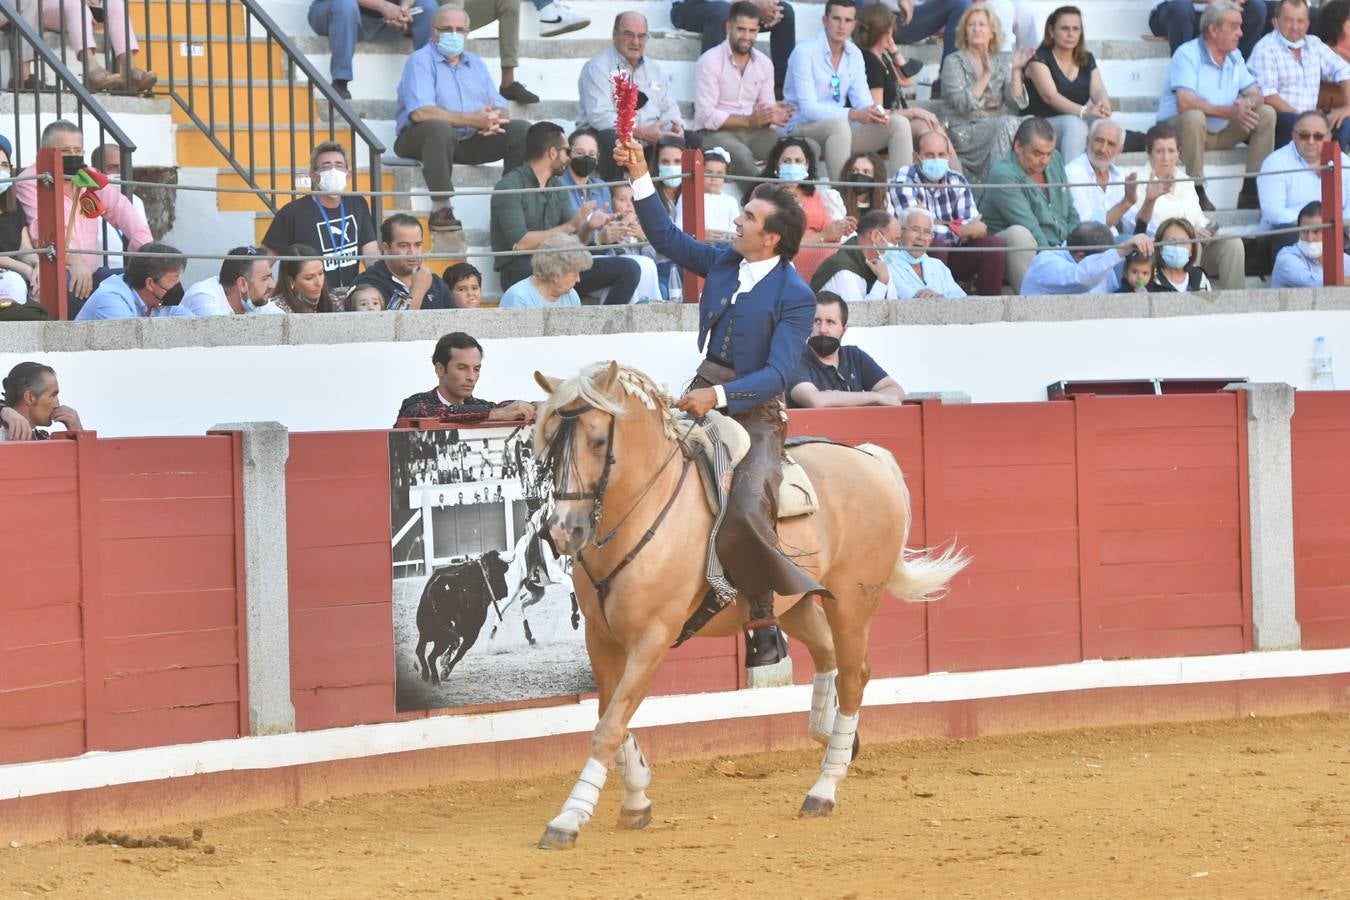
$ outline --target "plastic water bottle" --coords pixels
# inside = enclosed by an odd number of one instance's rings
[[[1318,336],[1315,340],[1314,352],[1311,360],[1312,366],[1314,390],[1335,390],[1332,356],[1324,336]]]
[[[676,266],[671,268],[668,279],[668,295],[667,302],[672,303],[683,303],[682,282],[682,277],[680,268]]]

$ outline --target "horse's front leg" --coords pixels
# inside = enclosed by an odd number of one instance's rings
[[[628,827],[642,827],[636,824],[644,815],[650,821],[650,802],[646,800],[645,791],[650,779],[650,772],[636,743],[627,730],[628,723],[647,691],[666,654],[671,639],[664,627],[658,625],[640,635],[623,656],[622,672],[593,732],[590,755],[577,782],[558,816],[550,821],[539,843],[541,849],[561,849],[573,846],[581,828],[594,814],[595,806],[608,774],[608,761],[615,760],[622,747],[624,756],[625,799],[638,808],[629,810],[633,823]]]

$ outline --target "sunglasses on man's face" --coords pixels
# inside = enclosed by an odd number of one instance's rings
[[[1294,132],[1299,140],[1321,142],[1328,138],[1329,134],[1326,132],[1299,131]]]

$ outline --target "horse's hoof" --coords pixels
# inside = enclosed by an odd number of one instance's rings
[[[826,817],[831,815],[835,808],[835,801],[821,798],[808,794],[805,799],[799,811],[799,817]]]
[[[573,847],[577,838],[577,832],[569,832],[549,826],[545,831],[538,844],[538,849],[569,849]]]
[[[618,827],[630,830],[641,830],[646,828],[652,820],[652,806],[650,802],[645,808],[638,810],[631,810],[621,807],[618,820]]]

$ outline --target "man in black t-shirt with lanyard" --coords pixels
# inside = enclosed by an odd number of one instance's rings
[[[298,196],[280,209],[261,242],[272,255],[281,255],[294,243],[318,248],[323,258],[328,289],[341,295],[354,283],[360,272],[360,257],[377,255],[379,251],[376,230],[366,199],[360,196],[346,194],[349,170],[347,152],[340,143],[324,141],[315,147],[311,159],[310,176],[313,193],[307,196]]]

